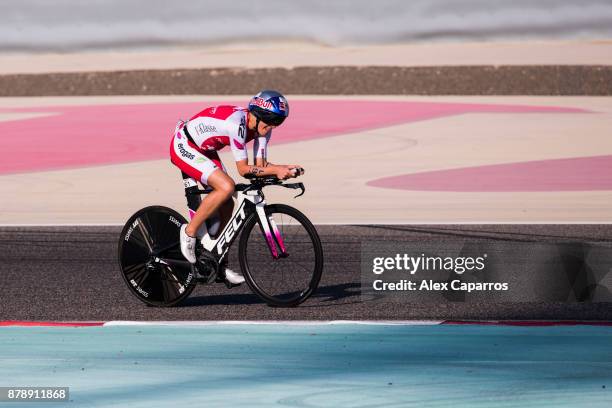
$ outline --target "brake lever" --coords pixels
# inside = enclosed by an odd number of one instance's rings
[[[281,184],[281,186],[292,189],[300,189],[301,191],[302,192],[297,195],[293,197],[296,198],[297,198],[301,196],[305,193],[305,189],[304,184],[300,182],[301,183],[293,183],[285,184]]]

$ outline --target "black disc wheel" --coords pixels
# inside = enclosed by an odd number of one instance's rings
[[[265,206],[271,233],[266,237],[257,213],[253,213],[246,222],[239,243],[239,257],[241,269],[250,288],[270,305],[286,307],[295,306],[303,302],[316,290],[322,274],[323,264],[323,252],[320,240],[315,228],[305,215],[293,208],[282,204]]]
[[[183,256],[180,249],[180,240],[179,236],[180,228],[186,221],[179,213],[169,208],[158,206],[152,206],[141,209],[128,220],[121,233],[119,244],[119,260],[121,273],[131,293],[146,304],[153,306],[173,306],[189,296],[196,284],[195,272],[192,266]]]

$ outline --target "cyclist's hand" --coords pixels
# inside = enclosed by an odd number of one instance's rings
[[[305,171],[301,165],[288,165],[289,169],[291,169],[293,174],[293,177],[297,177],[304,174],[305,172]]]
[[[282,166],[280,167],[279,167],[275,174],[278,179],[283,180],[293,177],[294,177],[294,171],[288,167]]]

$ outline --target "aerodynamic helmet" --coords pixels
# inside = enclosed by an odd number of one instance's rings
[[[258,119],[269,125],[278,126],[289,116],[289,105],[285,97],[279,92],[272,90],[263,90],[253,97],[249,103],[248,110]]]

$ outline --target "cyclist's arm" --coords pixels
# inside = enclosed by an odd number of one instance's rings
[[[299,165],[275,165],[271,163],[267,160],[268,150],[268,144],[271,137],[272,131],[270,130],[266,135],[258,137],[254,140],[253,149],[253,154],[255,166],[261,168],[273,167],[280,168],[287,168],[290,170],[303,167]],[[278,172],[278,169],[274,171]],[[302,171],[303,174],[303,168]]]
[[[257,165],[257,159],[256,161],[256,165],[249,165],[247,159],[243,159],[245,160],[236,161],[237,170],[241,176],[252,175],[258,177],[271,176],[275,176],[281,179],[285,179],[294,175],[292,171],[288,166],[275,165],[268,163],[264,163],[268,165]],[[262,164],[262,161],[258,162]]]
[[[267,163],[268,147],[268,143],[270,139],[272,131],[271,130],[265,135],[255,138],[253,145],[253,154],[255,165],[261,167],[266,167]]]

